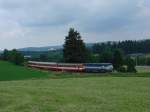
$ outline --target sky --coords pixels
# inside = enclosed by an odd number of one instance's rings
[[[83,40],[88,43],[91,43],[107,41],[133,40],[146,39],[150,39],[150,0],[88,0],[90,1],[84,0],[0,0],[0,49],[8,49],[28,47],[37,47],[44,46],[63,45],[65,37],[67,35],[69,28],[74,28],[81,33]]]

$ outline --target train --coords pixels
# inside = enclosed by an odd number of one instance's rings
[[[93,72],[98,72],[96,73],[103,72],[112,72],[113,70],[113,65],[110,63],[73,63],[75,64],[67,63],[62,63],[48,62],[44,62],[32,61],[28,61],[28,67],[40,69],[54,71],[60,71],[75,72],[88,72],[86,73]]]

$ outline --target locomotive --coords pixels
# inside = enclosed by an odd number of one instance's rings
[[[40,69],[54,71],[61,71],[76,72],[112,72],[113,70],[113,65],[110,63],[77,63],[79,64],[75,63],[77,64],[63,63],[59,63],[45,62],[29,61],[28,64],[29,67]]]

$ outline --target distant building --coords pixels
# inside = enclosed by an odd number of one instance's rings
[[[26,59],[29,59],[33,57],[31,56],[27,55],[23,57]]]
[[[57,49],[51,48],[49,49],[47,50],[49,51],[55,51]]]

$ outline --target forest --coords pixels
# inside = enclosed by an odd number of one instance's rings
[[[116,42],[118,41],[113,41],[98,43],[94,44],[92,49],[94,53],[101,53],[105,50],[107,49],[108,50],[113,50],[117,48],[122,49],[125,54],[130,54],[141,53],[145,54],[146,53],[150,53],[150,39],[145,39],[147,40],[136,40],[138,41],[132,40],[120,41]]]

